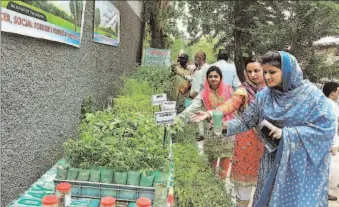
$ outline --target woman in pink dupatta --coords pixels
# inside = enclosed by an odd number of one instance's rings
[[[178,117],[184,119],[186,122],[190,122],[190,117],[203,108],[206,110],[212,110],[221,105],[231,98],[232,88],[230,85],[223,83],[222,78],[222,73],[220,69],[216,66],[212,66],[207,70],[206,75],[206,79],[204,85],[204,89],[200,93],[193,101],[191,105],[178,115]],[[222,136],[224,135],[219,136],[207,129],[207,125],[205,122],[204,139],[204,152],[207,156],[214,170],[217,170],[217,164],[218,158],[220,158],[219,167],[220,170],[219,175],[221,179],[225,179],[227,174],[228,169],[230,165],[230,158],[232,157],[234,148],[234,142],[235,136],[228,137]],[[230,115],[224,117],[224,121],[229,120],[234,118],[233,114],[228,114]]]

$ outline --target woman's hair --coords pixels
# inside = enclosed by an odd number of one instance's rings
[[[248,57],[250,58],[246,58],[244,59],[245,67],[246,70],[247,65],[251,63],[257,63],[255,62],[261,63],[261,60],[259,60],[255,57]]]
[[[208,75],[212,72],[214,71],[218,73],[220,77],[221,81],[222,79],[222,73],[219,67],[215,66],[211,66],[207,71],[206,74],[206,78],[208,81]]]
[[[270,51],[268,52],[264,55],[262,56],[261,61],[263,65],[266,64],[268,64],[276,67],[281,69],[281,56],[279,52],[275,51]]]

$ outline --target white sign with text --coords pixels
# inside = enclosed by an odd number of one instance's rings
[[[176,116],[176,111],[166,111],[162,112],[156,112],[155,115],[155,124],[158,125],[172,125],[174,122],[174,120]]]
[[[167,101],[167,94],[155,94],[157,95],[153,95],[152,98],[152,105],[160,105]]]
[[[161,109],[163,111],[175,111],[176,107],[176,101],[167,101],[163,103]]]

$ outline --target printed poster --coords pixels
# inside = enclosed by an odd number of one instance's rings
[[[160,66],[169,67],[170,65],[170,50],[166,49],[147,48],[144,49],[143,66]]]
[[[93,41],[96,42],[113,46],[118,46],[120,42],[120,14],[119,10],[115,7],[111,1],[103,1],[105,0],[100,1],[96,0],[95,3],[94,19],[93,36]]]
[[[85,5],[86,1],[77,0],[67,1],[51,1],[29,0],[14,1],[2,0],[1,3],[1,31],[39,38],[63,43],[78,47],[80,46],[83,27]]]

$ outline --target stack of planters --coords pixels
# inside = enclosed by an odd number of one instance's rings
[[[143,81],[134,77],[143,78],[140,74],[143,71],[149,73],[145,68],[140,68],[135,74],[124,79],[125,84],[121,91],[121,95],[113,100],[113,107],[109,107],[103,110],[90,113],[86,113],[84,118],[81,123],[78,137],[70,139],[64,143],[64,155],[68,164],[58,167],[56,180],[66,180],[76,182],[81,181],[87,188],[80,188],[75,185],[72,189],[72,195],[83,195],[89,197],[108,196],[112,196],[122,200],[135,200],[139,197],[148,197],[152,200],[156,200],[154,197],[154,190],[159,186],[165,186],[167,182],[167,177],[169,166],[169,162],[168,158],[169,152],[168,146],[163,147],[163,127],[155,126],[153,114],[160,109],[151,105],[151,95],[163,92],[164,84],[171,85],[165,81],[156,87],[152,87],[149,80]],[[166,76],[170,75],[169,71],[158,69]],[[158,76],[160,73],[151,72]]]
[[[119,172],[109,168],[101,167],[95,167],[88,169],[74,168],[68,165],[58,167],[56,179],[58,183],[61,182],[66,181],[72,184],[72,195],[80,197],[89,197],[98,198],[106,196],[111,196],[120,199],[120,200],[133,201],[140,197],[147,197],[154,201],[154,187],[158,185],[165,185],[167,181],[166,176],[160,171],[146,171],[142,172],[136,171]]]

